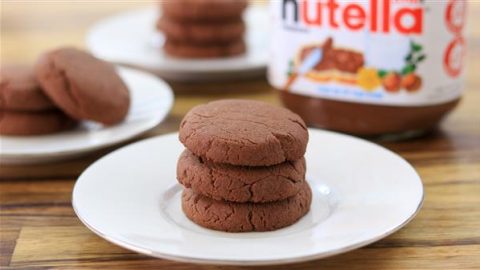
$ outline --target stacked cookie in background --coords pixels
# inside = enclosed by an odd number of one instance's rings
[[[160,0],[159,2],[162,14],[157,23],[157,29],[165,35],[164,51],[171,56],[182,58],[214,58],[238,55],[243,53],[247,50],[244,42],[245,24],[242,15],[247,5],[247,0],[184,0],[164,1]]]
[[[74,127],[79,120],[91,120],[107,125],[116,124],[124,120],[128,113],[130,102],[130,96],[128,88],[117,73],[113,65],[98,59],[86,52],[74,48],[66,47],[49,51],[40,57],[34,66],[15,67],[2,65],[0,72],[0,135],[39,135],[55,133]]]
[[[278,229],[293,224],[308,212],[311,204],[311,190],[305,179],[306,169],[304,155],[308,139],[308,132],[305,124],[299,116],[284,108],[273,106],[263,102],[246,100],[221,100],[198,106],[189,111],[180,124],[179,138],[186,148],[180,157],[177,166],[177,179],[185,188],[182,195],[182,208],[187,217],[194,222],[206,228],[230,232],[267,231]]]

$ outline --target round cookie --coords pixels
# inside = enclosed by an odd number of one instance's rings
[[[234,18],[240,18],[244,10],[246,9],[248,2],[247,0],[184,0],[164,1],[160,0],[160,5],[164,16],[177,20],[188,21],[217,21],[228,20]]]
[[[184,189],[182,196],[182,208],[187,217],[194,222],[199,225],[210,229],[231,232],[268,231],[279,229],[291,225],[297,221],[309,211],[312,198],[311,189],[305,180],[298,194],[285,200],[266,203],[236,203],[211,199],[211,198],[195,193],[190,189]]]
[[[2,66],[0,69],[0,110],[39,111],[53,109],[55,106],[52,101],[48,98],[42,90],[34,75],[33,68],[25,66]]]
[[[304,121],[297,115],[285,108],[274,106],[264,102],[249,100],[231,100],[220,100],[197,106],[190,110],[182,120],[179,131],[179,138],[186,148],[195,154],[213,162],[249,166],[269,166],[288,161],[294,161],[303,158],[308,140],[308,132]]]
[[[163,32],[166,37],[180,42],[205,43],[215,44],[232,42],[241,39],[245,31],[245,25],[242,20],[227,21],[221,24],[208,22],[204,23],[187,23],[174,21],[165,17],[161,17],[157,22],[157,29]]]
[[[0,110],[0,134],[5,135],[19,136],[32,135],[39,135],[55,133],[69,129],[74,127],[77,122],[60,111],[56,110],[41,112],[28,112],[8,111]]]
[[[194,44],[186,42],[181,42],[175,41],[171,39],[166,39],[163,48],[166,54],[176,57],[181,58],[212,58],[233,56],[237,55],[242,54],[246,51],[246,46],[243,40],[237,40],[230,43],[222,44],[206,44],[202,45]]]
[[[62,110],[75,119],[86,119],[96,121],[108,125],[112,125],[118,123],[124,119],[128,112],[130,100],[128,88],[116,72],[114,66],[104,61],[100,60],[85,52],[74,48],[60,48],[47,53],[40,57],[35,68],[37,78],[46,93]]]
[[[186,149],[181,155],[177,164],[177,178],[180,183],[187,188],[191,188],[193,192],[207,196],[219,200],[225,200],[235,202],[265,202],[282,200],[297,194],[302,187],[305,176],[306,167],[304,158],[294,161],[287,161],[277,165],[264,167],[252,167],[236,166],[224,164],[212,163],[194,155]]]

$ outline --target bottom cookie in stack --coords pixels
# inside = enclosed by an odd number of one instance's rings
[[[208,197],[194,192],[190,189],[184,189],[182,196],[182,208],[187,217],[194,222],[204,227],[216,230],[231,232],[271,231],[285,227],[293,224],[306,214],[309,211],[312,198],[312,193],[310,187],[306,181],[304,181],[300,190],[297,194],[284,200],[264,203],[237,203],[212,199]]]

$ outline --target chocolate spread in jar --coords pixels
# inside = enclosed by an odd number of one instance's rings
[[[436,2],[409,0],[374,0],[354,1],[318,0],[284,0],[271,2],[273,25],[271,56],[268,75],[270,83],[279,90],[283,103],[298,114],[310,125],[365,136],[412,133],[432,128],[458,103],[463,87],[463,61],[465,49],[463,34],[466,6],[465,1],[455,0]]]

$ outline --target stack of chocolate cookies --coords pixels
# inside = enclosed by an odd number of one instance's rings
[[[247,0],[185,0],[163,1],[159,1],[162,12],[162,16],[157,20],[157,29],[165,34],[164,51],[171,56],[183,58],[211,58],[231,56],[241,54],[245,52],[246,48],[243,36],[246,28],[242,18],[242,15],[247,5]]]
[[[20,136],[25,135],[43,135],[62,131],[74,127],[79,120],[91,120],[107,125],[116,124],[124,120],[127,115],[130,104],[130,96],[128,88],[117,73],[114,66],[101,60],[97,59],[88,53],[74,48],[66,47],[49,51],[40,57],[34,66],[2,66],[0,70],[0,135]]]
[[[292,225],[309,211],[311,202],[311,190],[305,179],[305,162],[304,155],[308,139],[308,132],[305,124],[299,116],[286,109],[270,105],[259,101],[239,100],[222,100],[195,107],[182,120],[179,133],[180,140],[187,149],[181,154],[177,166],[177,179],[185,188],[182,195],[182,208],[187,217],[194,222],[206,228],[230,232],[268,231]]]

